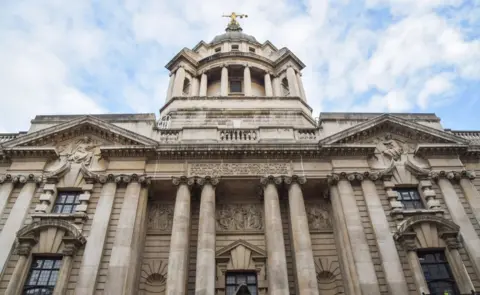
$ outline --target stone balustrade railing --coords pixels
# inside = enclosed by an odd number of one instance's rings
[[[160,135],[159,141],[162,142],[176,142],[181,141],[182,137],[182,131],[177,129],[165,129],[159,131]]]
[[[305,140],[318,140],[318,133],[317,129],[296,129],[295,132],[295,139],[298,140],[304,141]]]
[[[257,142],[259,137],[258,134],[258,130],[254,129],[229,129],[227,130],[219,130],[219,141],[222,142]]]
[[[0,134],[0,143],[6,142],[14,139],[18,137],[19,134],[17,133],[4,133]]]
[[[461,137],[471,141],[471,142],[476,144],[480,144],[480,131],[452,131],[453,134],[459,137]]]

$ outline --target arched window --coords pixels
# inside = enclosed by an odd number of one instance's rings
[[[283,78],[281,83],[283,96],[289,96],[290,94],[289,86],[288,81],[286,78]]]
[[[186,77],[183,84],[183,88],[182,92],[184,96],[188,96],[190,93],[191,83],[189,79],[187,78]]]

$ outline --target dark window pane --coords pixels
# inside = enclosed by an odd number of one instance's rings
[[[230,90],[233,94],[234,93],[242,92],[242,86],[241,81],[231,81],[230,84]]]
[[[445,261],[445,257],[443,251],[436,251],[434,252],[419,252],[418,257],[424,273],[425,279],[429,288],[431,295],[444,295],[446,291],[450,295],[458,295],[459,293],[454,280],[447,261]]]
[[[34,258],[31,265],[29,274],[25,284],[23,294],[34,294],[32,295],[49,294],[47,295],[53,294],[54,287],[58,278],[59,270],[61,263],[61,258],[50,258]]]

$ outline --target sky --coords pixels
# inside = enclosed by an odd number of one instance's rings
[[[245,33],[255,36],[260,43],[269,40],[278,48],[289,47],[306,65],[303,75],[307,98],[316,118],[320,112],[410,112],[436,113],[441,119],[444,127],[459,130],[480,130],[480,0],[246,0],[242,1],[226,0],[104,0],[100,1],[30,0],[3,0],[0,15],[0,132],[15,132],[28,130],[31,119],[40,114],[76,114],[148,112],[158,114],[165,100],[169,74],[164,67],[170,59],[184,47],[192,48],[201,40],[208,42],[216,35],[223,33],[228,20],[220,16],[233,11],[248,14],[249,18],[240,20]]]

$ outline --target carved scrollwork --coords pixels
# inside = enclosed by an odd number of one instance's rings
[[[304,176],[292,175],[294,176],[284,176],[283,179],[285,183],[289,185],[293,183],[297,183],[301,185],[305,184],[307,180],[306,179]]]
[[[200,177],[196,179],[197,184],[201,185],[202,187],[205,184],[210,184],[215,187],[219,182],[219,178],[215,177],[207,176],[203,177]]]
[[[172,177],[172,181],[173,185],[177,186],[183,184],[187,185],[188,186],[192,186],[195,182],[195,178],[191,177],[182,176],[180,177]]]
[[[43,179],[43,177],[39,175],[30,174],[26,175],[17,175],[5,174],[0,176],[0,184],[6,182],[19,183],[24,184],[28,182],[41,183]]]
[[[173,214],[174,210],[173,205],[162,204],[158,203],[149,204],[148,212],[147,225],[148,230],[171,231],[173,222]]]
[[[222,231],[259,231],[263,230],[263,211],[260,206],[253,204],[248,205],[246,204],[231,204],[217,207],[216,216],[216,224],[217,230]]]
[[[270,176],[264,177],[263,176],[260,180],[260,183],[264,186],[268,186],[266,185],[271,184],[278,185],[282,183],[283,179],[282,177],[275,177],[271,175]]]
[[[306,207],[309,228],[311,231],[320,230],[328,230],[332,229],[331,217],[328,211],[323,204],[309,204]]]

